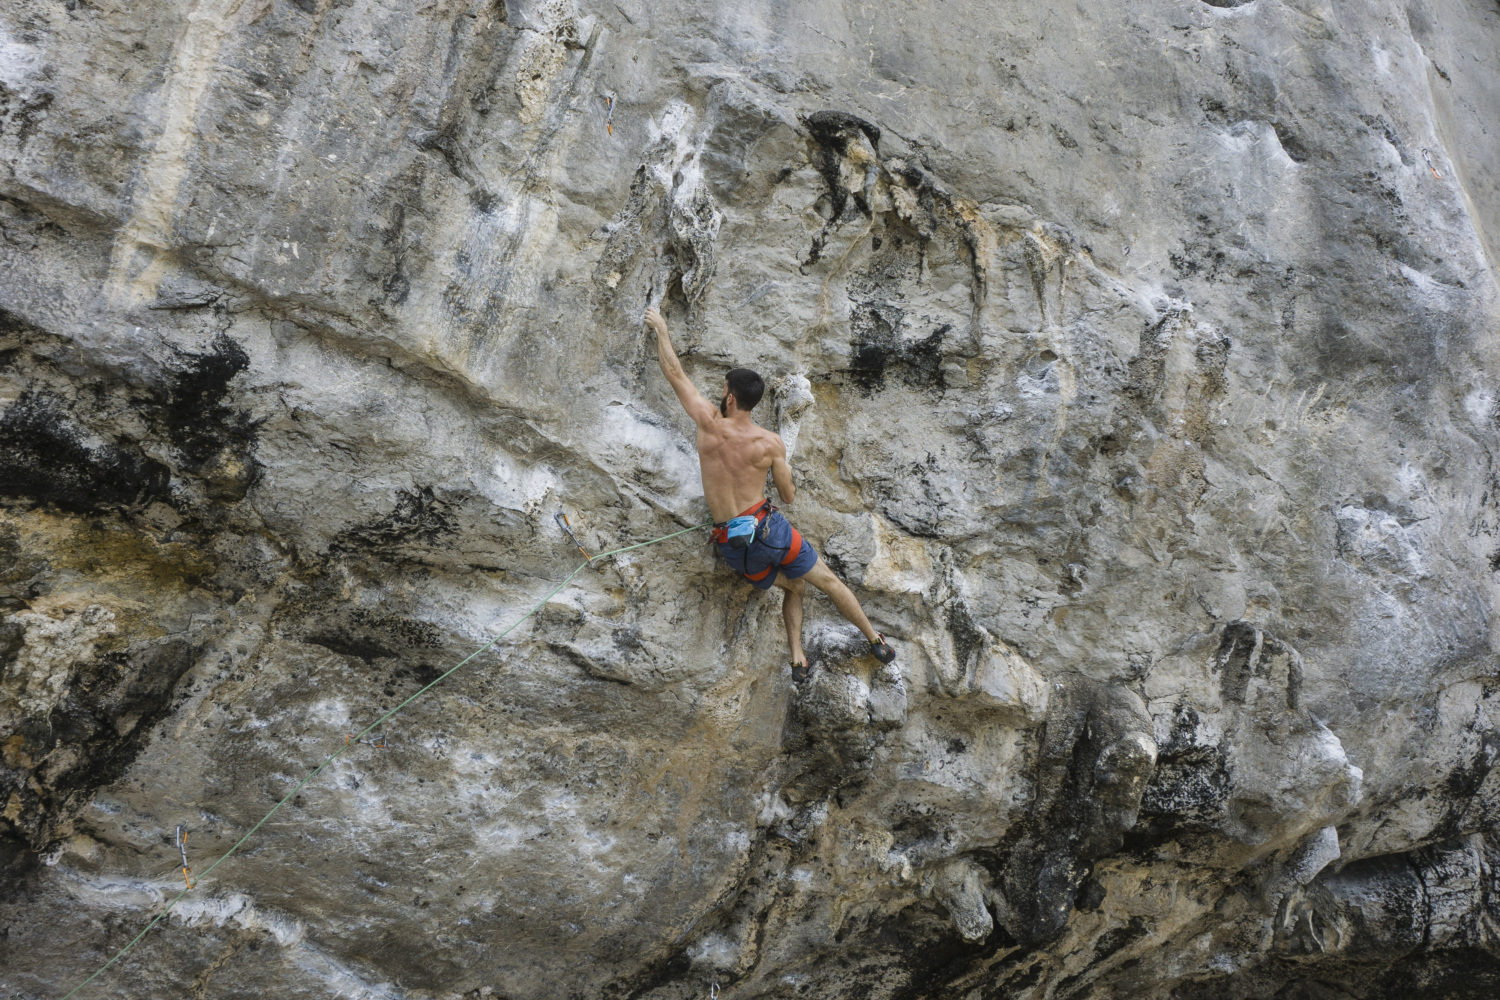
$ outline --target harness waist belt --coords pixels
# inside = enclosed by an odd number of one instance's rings
[[[713,526],[713,540],[721,545],[730,541],[730,524],[743,518],[755,517],[756,527],[775,509],[767,498],[760,501],[737,516],[725,522],[716,522]]]

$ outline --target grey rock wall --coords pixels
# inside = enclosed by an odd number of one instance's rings
[[[5,998],[63,998],[111,959],[183,890],[178,827],[198,885],[80,995],[328,998],[766,997],[1019,998],[1486,997],[1499,990],[1500,690],[1491,624],[1500,562],[1499,307],[1500,7],[1481,0],[1161,0],[1125,5],[322,0],[17,0],[0,12],[0,954]],[[759,416],[788,440],[799,489],[789,513],[895,642],[901,658],[882,670],[826,600],[809,605],[813,682],[791,685],[777,599],[735,582],[697,532],[608,558],[553,592],[581,560],[552,517],[563,509],[591,553],[653,539],[705,521],[690,433],[639,324],[647,302],[662,304],[694,381],[711,394],[728,366],[756,366],[774,387]],[[537,613],[449,677],[443,675],[539,604]]]

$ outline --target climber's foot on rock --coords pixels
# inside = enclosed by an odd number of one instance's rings
[[[896,652],[889,644],[882,633],[877,633],[877,638],[870,640],[870,653],[881,663],[888,664],[896,660]]]
[[[800,685],[804,683],[811,677],[812,671],[810,664],[793,662],[791,665],[793,683]]]

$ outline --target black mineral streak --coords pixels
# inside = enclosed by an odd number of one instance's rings
[[[1171,734],[1159,750],[1157,766],[1143,793],[1139,823],[1128,840],[1138,851],[1177,832],[1210,830],[1224,810],[1230,792],[1230,779],[1227,750],[1223,746],[1198,743],[1196,736],[1199,719],[1195,710],[1185,705],[1178,709]]]
[[[183,365],[162,403],[161,413],[170,439],[194,471],[226,449],[246,450],[253,443],[255,424],[245,413],[233,410],[226,402],[230,394],[229,382],[249,366],[249,357],[241,346],[228,337],[219,336],[205,353],[180,355]]]
[[[886,387],[888,378],[894,374],[909,387],[941,391],[947,388],[941,368],[943,339],[952,329],[951,324],[943,324],[921,340],[902,341],[880,309],[870,304],[858,305],[850,319],[852,330],[850,376],[866,397]]]
[[[878,151],[881,132],[878,127],[854,115],[834,110],[825,110],[806,116],[803,121],[818,147],[816,165],[825,180],[832,205],[831,222],[836,222],[843,216],[852,193],[844,184],[840,175],[840,161],[847,154],[850,142],[861,132],[868,138],[872,148]],[[869,214],[868,206],[861,206],[865,214]]]
[[[20,816],[15,822],[0,821],[0,863],[8,855],[19,865],[28,851],[38,855],[50,848],[54,839],[67,833],[60,827],[90,801],[95,791],[120,779],[140,755],[157,724],[176,707],[171,691],[196,660],[198,647],[183,639],[169,639],[119,652],[101,654],[76,667],[77,677],[62,702],[44,719],[28,719],[19,730],[27,756],[37,763],[36,768],[0,763],[0,800],[20,801]],[[50,754],[63,749],[73,764],[60,772],[44,766]],[[132,718],[134,723],[122,731],[118,720]]]
[[[946,625],[953,642],[955,663],[966,670],[984,644],[984,637],[976,625],[966,604],[961,601],[953,601],[946,608]]]
[[[66,400],[41,392],[26,392],[0,418],[0,496],[23,499],[77,513],[90,513],[168,497],[170,474],[166,466],[146,456],[130,441],[90,443]]]
[[[452,503],[437,496],[430,485],[416,489],[398,491],[393,509],[388,514],[345,530],[330,544],[330,551],[341,552],[370,551],[378,555],[393,555],[397,549],[431,545],[456,533],[458,529]]]

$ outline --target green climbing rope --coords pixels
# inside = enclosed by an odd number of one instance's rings
[[[604,552],[581,564],[570,573],[552,590],[523,615],[486,643],[365,728],[357,736],[346,740],[344,747],[326,757],[321,764],[302,779],[227,851],[200,874],[193,885],[180,891],[146,927],[87,979],[61,999],[69,1000],[88,986],[135,947],[194,888],[202,884],[203,879],[235,853],[273,816],[304,787],[361,740],[468,663],[492,647],[517,627],[531,617],[554,596],[561,591],[583,570],[599,560],[662,542],[695,531],[712,526],[711,521],[652,539]]]

